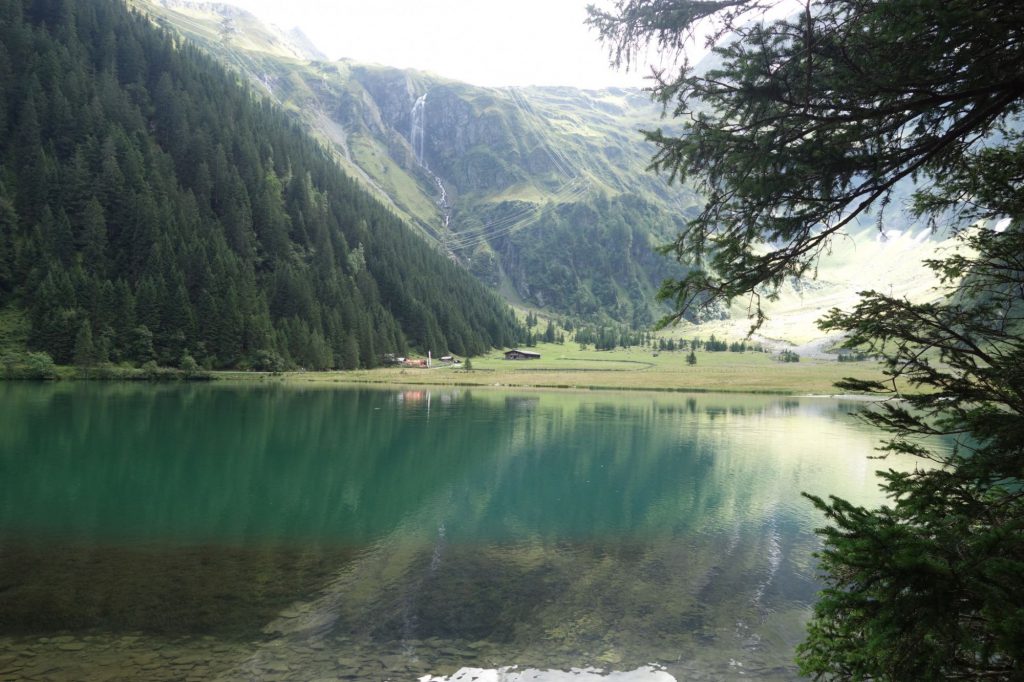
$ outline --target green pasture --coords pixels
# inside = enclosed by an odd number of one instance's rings
[[[442,365],[436,362],[430,369],[396,367],[345,372],[291,373],[284,375],[285,382],[325,382],[412,385],[455,385],[584,389],[778,393],[783,394],[835,394],[834,383],[844,377],[882,380],[881,366],[874,362],[842,363],[823,360],[803,360],[797,363],[783,363],[765,353],[697,352],[697,365],[687,365],[685,351],[655,353],[638,348],[609,351],[581,350],[576,344],[540,344],[531,350],[542,354],[539,360],[505,360],[500,350],[470,359],[473,369],[466,370],[463,365]]]

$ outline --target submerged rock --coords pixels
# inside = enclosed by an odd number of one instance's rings
[[[568,671],[527,669],[516,672],[515,666],[493,669],[463,668],[451,676],[439,677],[427,675],[420,678],[420,682],[602,682],[676,682],[675,678],[663,670],[650,666],[644,666],[632,671],[615,671],[606,673],[602,670],[593,668],[575,669]]]

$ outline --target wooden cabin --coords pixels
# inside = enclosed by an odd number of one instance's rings
[[[539,353],[517,349],[512,349],[504,353],[504,358],[507,360],[525,360],[540,359],[542,355]]]

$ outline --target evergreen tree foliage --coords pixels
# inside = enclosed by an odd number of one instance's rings
[[[628,325],[635,329],[648,328],[667,309],[652,298],[663,279],[680,276],[682,269],[657,253],[654,235],[670,235],[682,226],[678,218],[637,197],[626,194],[610,199],[600,196],[590,200],[550,206],[543,210],[534,224],[520,232],[493,240],[493,247],[501,253],[503,260],[516,264],[508,273],[520,294],[532,304],[588,321]],[[537,324],[536,314],[528,313],[527,323]],[[509,211],[523,208],[511,202],[505,205]],[[501,220],[504,214],[498,213],[492,219]]]
[[[694,268],[686,278],[663,287],[680,314],[687,309],[776,289],[787,277],[808,275],[833,238],[870,209],[883,210],[898,182],[918,180],[913,206],[916,214],[957,235],[967,248],[926,264],[941,276],[945,289],[936,301],[917,305],[896,294],[867,291],[851,311],[832,310],[822,328],[847,333],[846,346],[883,356],[887,382],[843,381],[839,387],[897,397],[899,380],[920,391],[864,412],[864,419],[889,433],[884,452],[918,456],[931,464],[910,473],[879,471],[890,504],[872,511],[836,498],[810,498],[828,520],[819,557],[826,584],[797,657],[802,670],[818,679],[887,680],[985,679],[1016,680],[1024,677],[1024,290],[1024,139],[1020,121],[1024,98],[1024,16],[1017,1],[824,0],[785,20],[756,21],[761,3],[747,1],[623,0],[612,13],[591,9],[591,18],[622,63],[650,42],[669,49],[681,49],[696,24],[707,19],[715,29],[711,39],[729,36],[716,51],[720,65],[701,75],[689,69],[661,73],[654,91],[674,115],[687,118],[680,136],[652,130],[647,136],[658,148],[653,165],[660,171],[696,182],[707,199],[703,210],[689,221],[672,248]],[[764,318],[756,305],[755,326]]]
[[[74,353],[74,364],[78,366],[88,367],[97,364],[99,358],[93,338],[90,324],[87,320],[83,320],[75,340]]]
[[[339,171],[328,154],[268,101],[257,96],[189,44],[178,41],[117,0],[91,0],[79,3],[44,0],[0,0],[0,271],[0,304],[23,306],[31,311],[30,345],[63,364],[74,360],[76,342],[86,322],[96,350],[102,341],[111,360],[178,365],[187,352],[200,365],[217,368],[269,363],[320,368],[378,365],[383,353],[415,349],[477,353],[514,342],[520,328],[510,310],[458,267],[430,249],[385,208]]]
[[[1020,64],[1024,59],[1018,2],[995,0],[981,3],[897,0],[871,3],[843,0],[814,3],[788,21],[758,22],[762,10],[780,2],[661,0],[621,0],[615,12],[591,11],[590,22],[609,43],[618,64],[634,63],[640,50],[652,42],[664,50],[682,49],[696,22],[711,21],[711,39],[729,37],[714,49],[720,65],[703,74],[688,68],[658,71],[653,93],[682,124],[683,135],[651,130],[645,135],[658,149],[651,166],[671,179],[692,181],[707,199],[702,211],[687,221],[672,250],[693,269],[684,279],[667,284],[661,295],[676,302],[677,313],[779,285],[788,277],[809,274],[837,234],[872,208],[883,209],[896,184],[906,179],[937,179],[943,188],[924,208],[937,219],[944,208],[959,213],[972,210],[965,188],[982,176],[995,154],[1018,156],[1023,135],[1012,123],[1021,108]],[[1011,162],[1003,178],[1011,195],[1018,178]]]
[[[556,334],[554,325],[553,321],[549,320],[545,330],[543,334],[543,338],[544,342],[549,343],[554,343],[556,340]]]
[[[708,340],[704,344],[704,350],[711,352],[724,352],[728,350],[729,346],[727,342],[723,340],[718,340],[713,333]]]

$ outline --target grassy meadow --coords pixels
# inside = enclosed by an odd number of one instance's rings
[[[398,367],[340,372],[285,373],[280,379],[285,382],[322,383],[352,383],[394,385],[455,385],[610,390],[641,390],[711,392],[742,392],[792,394],[836,394],[834,383],[843,377],[882,379],[879,363],[872,362],[844,363],[824,360],[804,359],[797,363],[782,363],[766,353],[697,352],[697,365],[686,364],[687,351],[654,352],[638,348],[609,351],[581,350],[577,344],[562,344],[541,344],[532,349],[543,356],[538,360],[509,361],[504,359],[501,350],[471,359],[472,370],[438,364],[428,369]],[[218,373],[225,378],[238,378],[246,373]]]

